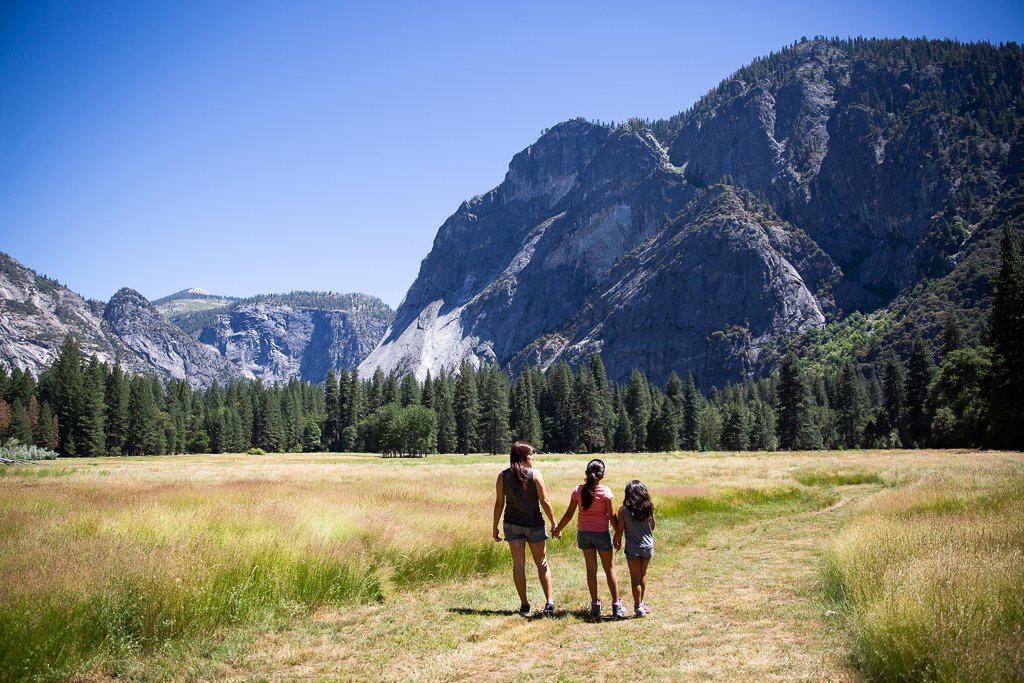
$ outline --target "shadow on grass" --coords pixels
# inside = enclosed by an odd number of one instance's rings
[[[559,620],[571,617],[581,621],[592,623],[612,622],[621,620],[614,617],[609,614],[596,618],[592,617],[588,609],[566,610],[556,610],[553,615],[546,615],[537,610],[523,618],[529,621],[548,619]],[[448,608],[449,613],[467,616],[520,616],[518,610],[513,609],[505,610],[462,608]]]

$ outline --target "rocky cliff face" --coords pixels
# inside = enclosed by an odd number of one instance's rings
[[[0,362],[38,375],[55,360],[68,333],[78,338],[86,357],[96,354],[100,361],[112,364],[118,359],[127,372],[154,374],[164,379],[183,379],[194,387],[244,378],[258,378],[269,384],[284,384],[294,377],[315,383],[323,381],[328,369],[355,368],[380,340],[393,311],[377,298],[364,295],[305,292],[257,297],[259,304],[185,291],[160,301],[192,323],[207,312],[212,323],[192,336],[164,317],[153,303],[134,290],[122,288],[105,304],[87,301],[55,281],[36,274],[6,254],[0,253]],[[286,300],[322,306],[326,309],[287,305]]]
[[[137,292],[128,288],[122,288],[111,299],[104,309],[103,318],[124,346],[135,356],[145,363],[149,372],[156,374],[163,379],[176,379],[185,380],[193,387],[208,386],[215,381],[223,383],[243,376],[235,366],[210,347],[198,342],[165,319],[147,299]]]
[[[119,351],[101,317],[102,304],[87,301],[54,280],[38,275],[8,255],[0,252],[0,360],[12,368],[16,367],[36,375],[56,359],[65,336],[72,332],[79,340],[85,355],[96,354],[99,360],[112,363]]]
[[[333,311],[298,308],[283,304],[257,303],[238,306],[229,313],[218,316],[216,322],[198,333],[198,339],[221,354],[245,377],[262,379],[265,383],[277,384],[286,382],[293,377],[314,383],[322,382],[329,369],[354,368],[364,359],[383,335],[387,323],[374,317],[362,315],[354,311]]]
[[[881,308],[924,278],[941,276],[955,265],[958,250],[1005,188],[1011,146],[1024,125],[1024,63],[1020,48],[919,41],[812,41],[799,44],[737,72],[690,110],[670,120],[612,128],[577,120],[557,125],[513,159],[502,185],[464,204],[444,224],[385,337],[359,368],[365,375],[378,367],[403,373],[450,372],[464,359],[502,364],[549,363],[600,350],[612,378],[623,380],[631,367],[641,367],[653,381],[663,381],[671,371],[693,371],[704,387],[756,374],[774,343],[848,312]],[[947,229],[953,223],[967,226],[965,235]]]

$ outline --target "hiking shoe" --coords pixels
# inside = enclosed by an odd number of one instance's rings
[[[518,615],[525,617],[529,616],[531,612],[531,607],[529,603],[525,603],[521,605],[518,611]]]
[[[614,617],[619,618],[625,618],[627,615],[625,610],[620,600],[620,602],[613,603],[612,609],[612,613]]]
[[[552,602],[548,602],[545,606],[542,611],[542,616],[553,616],[555,613],[555,604]]]
[[[593,601],[591,607],[591,617],[597,619],[601,617],[601,601]]]

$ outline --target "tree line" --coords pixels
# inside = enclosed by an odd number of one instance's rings
[[[1020,239],[1006,227],[1000,248],[1000,266],[984,345],[967,347],[956,316],[948,316],[935,346],[918,334],[905,359],[891,350],[869,362],[847,361],[841,368],[823,369],[790,352],[771,376],[701,392],[692,373],[681,379],[674,371],[663,386],[654,385],[636,368],[624,383],[610,382],[599,354],[573,368],[563,361],[547,369],[526,368],[515,378],[496,366],[476,367],[464,360],[457,375],[425,376],[424,380],[377,371],[367,380],[352,370],[329,371],[322,386],[293,379],[284,386],[266,387],[257,379],[193,390],[185,381],[127,374],[93,358],[85,362],[76,338],[68,336],[56,361],[38,377],[0,365],[0,438],[53,449],[66,456],[265,451],[357,451],[396,454],[504,452],[511,439],[525,439],[550,452],[713,450],[840,449],[871,447],[1024,447],[1024,255]]]

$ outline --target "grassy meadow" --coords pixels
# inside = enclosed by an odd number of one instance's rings
[[[1020,680],[1024,675],[1024,459],[1021,453],[935,451],[857,451],[768,454],[617,454],[606,456],[607,482],[620,502],[625,482],[638,477],[651,488],[657,509],[656,552],[648,577],[649,619],[590,620],[582,557],[574,544],[574,525],[548,547],[558,610],[554,619],[519,618],[507,547],[490,539],[495,476],[508,464],[503,456],[436,456],[409,460],[330,454],[180,456],[67,460],[0,469],[0,680],[277,681],[306,680],[862,680]],[[565,509],[571,489],[580,481],[587,456],[540,455],[535,462],[547,481],[556,515]],[[627,563],[616,555],[620,588],[630,608]],[[535,608],[544,603],[530,562],[527,581]],[[606,615],[611,603],[600,579]]]

